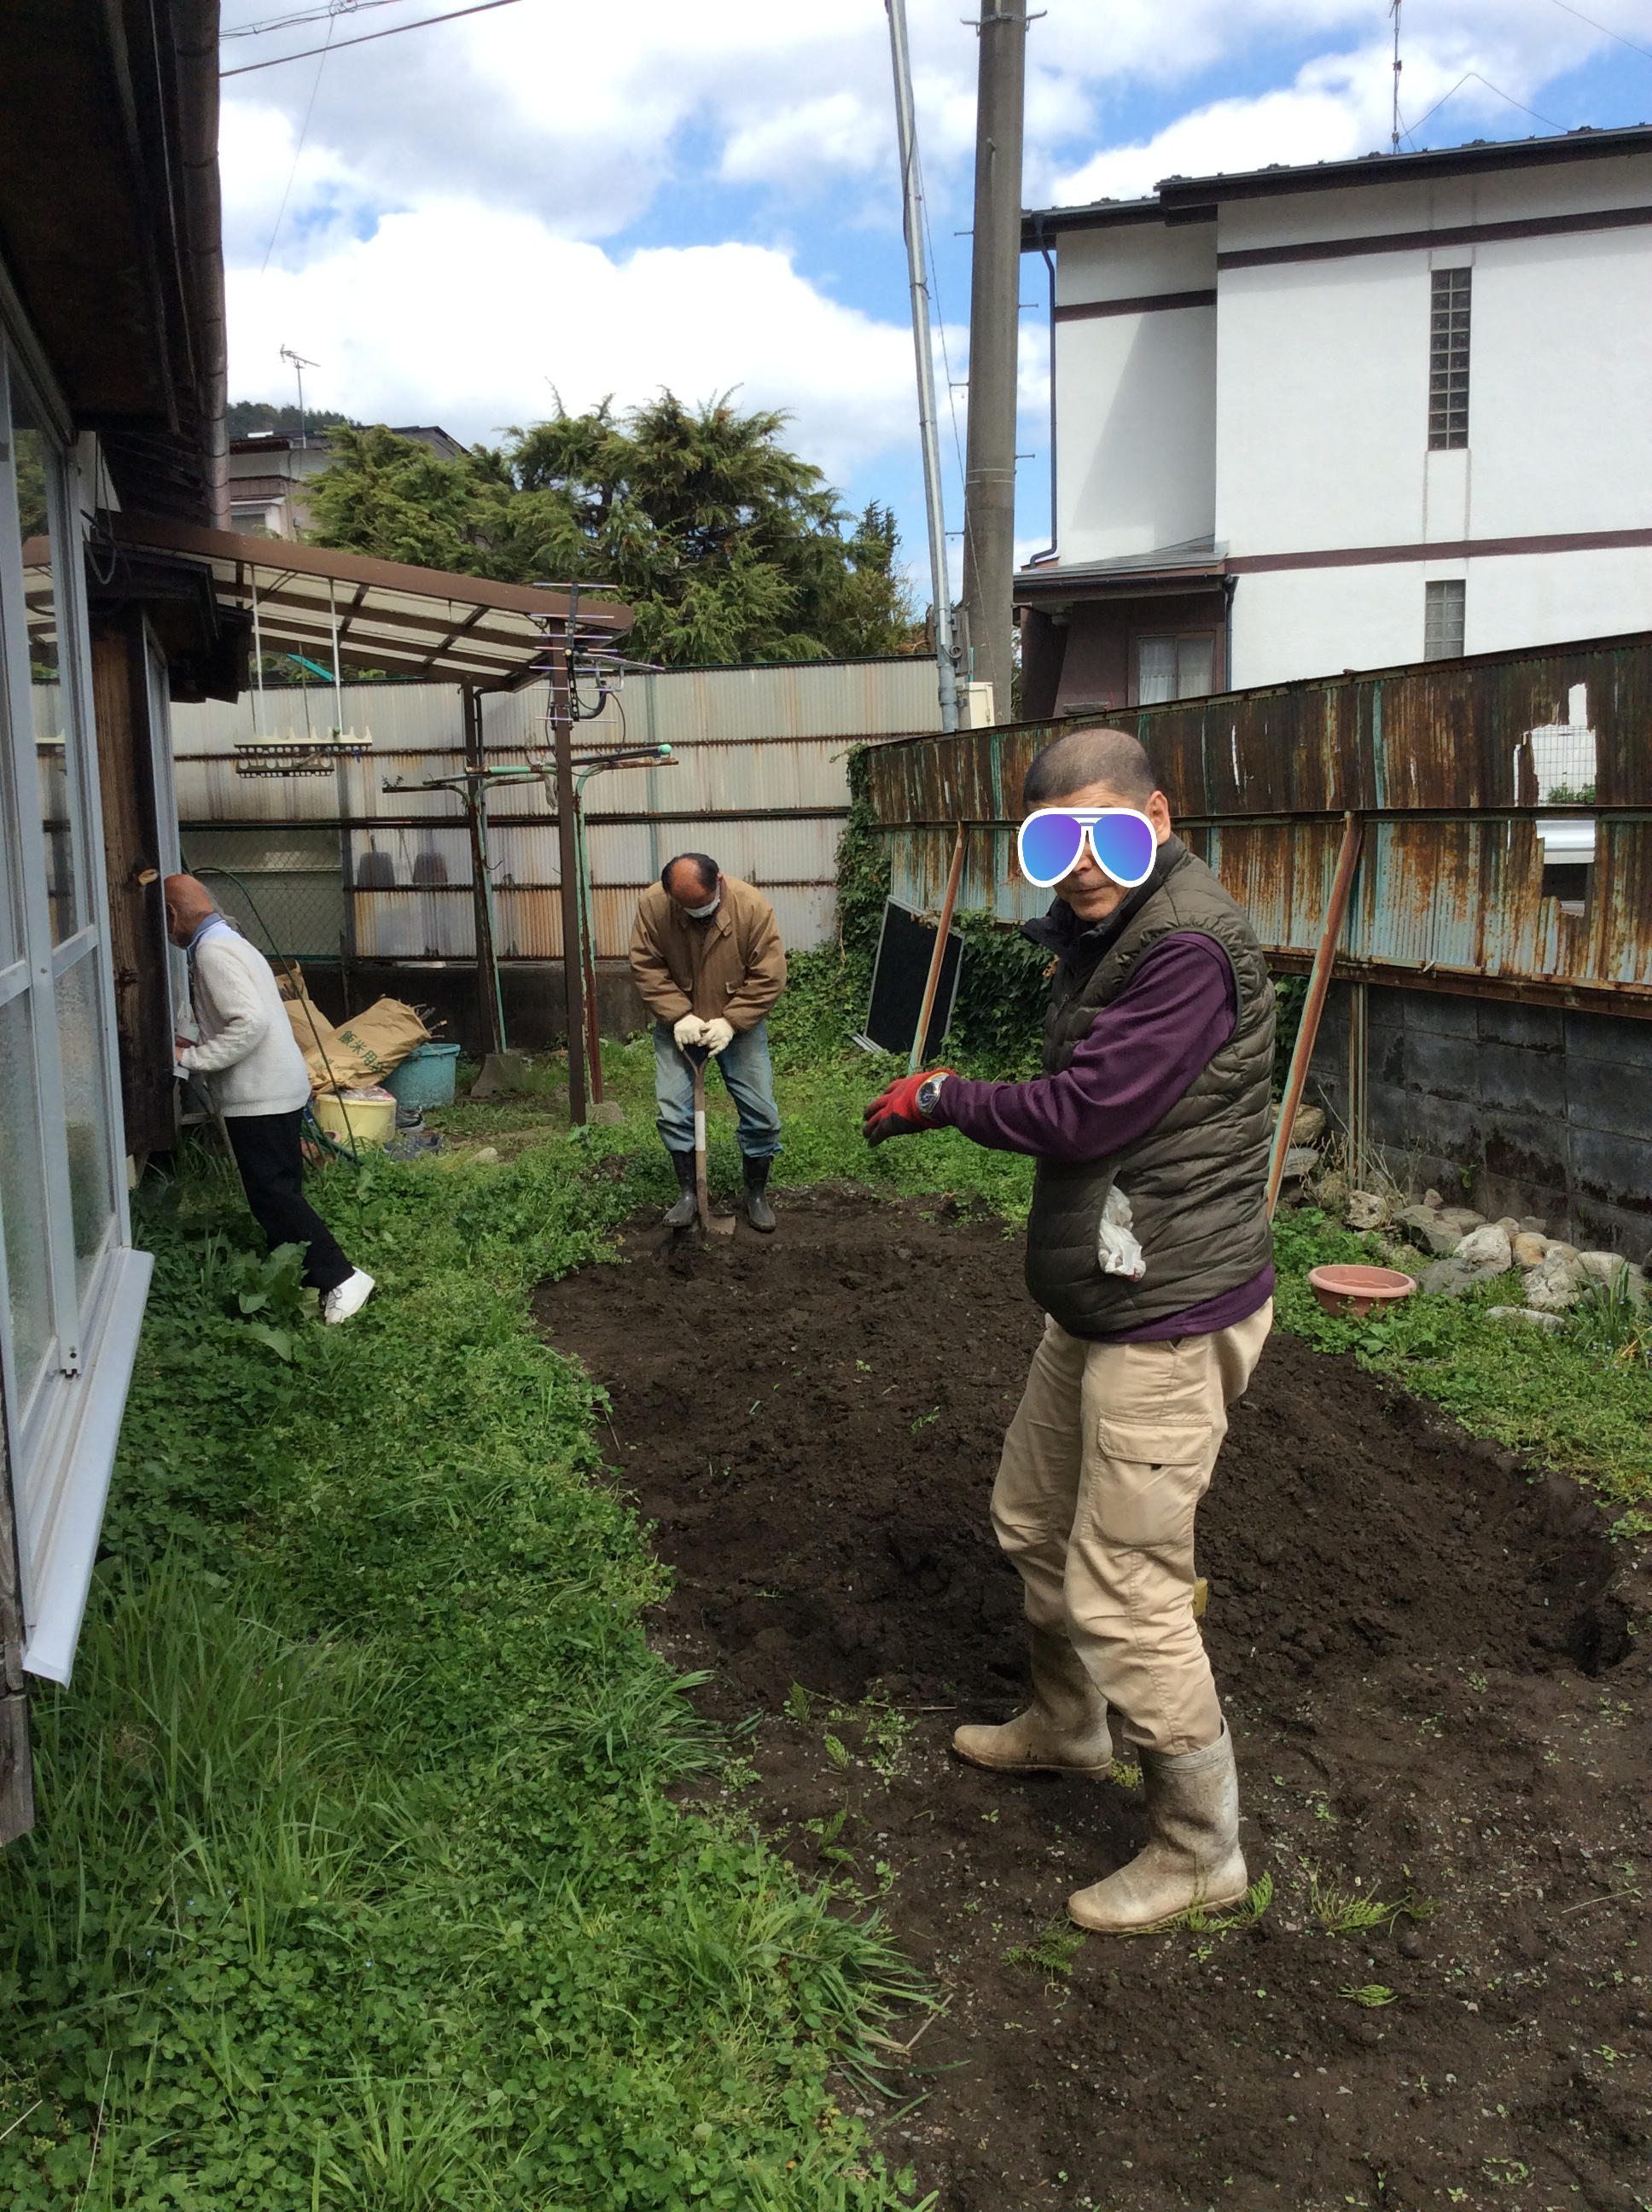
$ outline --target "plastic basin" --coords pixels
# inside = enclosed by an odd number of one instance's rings
[[[1411,1296],[1417,1287],[1415,1279],[1402,1272],[1378,1267],[1351,1264],[1327,1264],[1311,1270],[1307,1279],[1320,1306],[1328,1316],[1362,1320]]]
[[[332,1092],[321,1092],[313,1099],[313,1109],[319,1125],[337,1141],[351,1148],[387,1143],[395,1133],[396,1101],[392,1097],[355,1097]]]
[[[461,1047],[452,1042],[427,1042],[420,1045],[384,1079],[386,1086],[401,1106],[422,1109],[452,1104],[455,1099],[456,1064]]]

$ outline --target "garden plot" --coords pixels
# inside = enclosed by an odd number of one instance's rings
[[[1145,1835],[1140,1795],[1127,1768],[1107,1783],[996,1778],[956,1763],[948,1740],[958,1720],[1006,1718],[1023,1694],[1018,1586],[993,1545],[986,1509],[998,1448],[1040,1326],[1020,1285],[1020,1239],[944,1201],[878,1202],[845,1185],[787,1198],[779,1235],[708,1249],[635,1224],[612,1263],[540,1287],[535,1310],[550,1341],[581,1358],[610,1395],[608,1450],[677,1575],[655,1640],[679,1662],[714,1670],[702,1699],[725,1722],[762,1716],[732,1775],[749,1811],[799,1868],[883,1908],[945,2010],[890,2026],[885,2099],[853,2092],[948,2212],[1057,2203],[1126,2212],[1177,2205],[1639,2207],[1652,2193],[1652,1942],[1647,1934],[1649,1646],[1632,1634],[1641,1585],[1587,1499],[1357,1369],[1277,1334],[1232,1425],[1200,1522],[1209,1641],[1239,1752],[1254,1907],[1236,1922],[1121,1943],[1081,1938],[1063,1920],[1066,1894],[1129,1856]]]

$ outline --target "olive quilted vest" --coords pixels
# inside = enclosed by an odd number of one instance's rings
[[[1261,950],[1246,918],[1212,872],[1173,836],[1164,846],[1146,896],[1093,964],[1084,965],[1083,942],[1058,963],[1046,1024],[1044,1072],[1065,1070],[1099,1012],[1121,994],[1143,953],[1169,933],[1201,933],[1223,946],[1236,978],[1237,1018],[1235,1032],[1161,1120],[1138,1141],[1102,1158],[1081,1163],[1039,1162],[1027,1237],[1025,1275],[1031,1296],[1066,1331],[1084,1338],[1108,1336],[1175,1315],[1250,1281],[1271,1261],[1272,1240],[1265,1207],[1276,998]],[[1114,1182],[1128,1200],[1146,1268],[1139,1280],[1103,1273],[1096,1246],[1102,1209]]]

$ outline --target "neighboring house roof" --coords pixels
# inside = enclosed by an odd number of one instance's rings
[[[1033,250],[1064,232],[1212,219],[1222,203],[1400,182],[1431,182],[1451,178],[1652,152],[1652,126],[1638,125],[1601,131],[1588,126],[1551,138],[1503,142],[1477,141],[1455,148],[1397,155],[1373,153],[1351,160],[1297,166],[1278,164],[1248,172],[1193,178],[1173,175],[1160,181],[1153,194],[1130,200],[1103,200],[1075,207],[1058,207],[1023,212],[1023,250]]]
[[[234,455],[264,454],[327,447],[330,442],[331,427],[312,432],[305,439],[287,432],[253,433],[230,441],[228,450]],[[469,449],[450,434],[437,426],[387,426],[394,435],[428,446],[441,459],[462,459]]]

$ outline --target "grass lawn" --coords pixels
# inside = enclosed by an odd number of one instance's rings
[[[346,1329],[321,1330],[282,1264],[264,1261],[230,1176],[201,1160],[137,1194],[138,1235],[158,1266],[74,1687],[35,1698],[41,1826],[0,1859],[0,2190],[8,2205],[319,2212],[319,2208],[750,2208],[750,2212],[878,2212],[910,2200],[833,2102],[834,2069],[856,2063],[884,1998],[912,1987],[879,1930],[801,1883],[742,1823],[738,1749],[708,1735],[639,1625],[662,1584],[643,1529],[600,1480],[598,1395],[531,1331],[531,1287],[598,1254],[612,1224],[673,1188],[652,1125],[652,1050],[633,1044],[604,1055],[625,1124],[570,1134],[551,1095],[452,1109],[440,1158],[325,1171],[319,1200],[381,1292]],[[1403,1381],[1475,1428],[1588,1478],[1632,1527],[1652,1501],[1652,1374],[1645,1363],[1490,1321],[1489,1298],[1420,1298],[1377,1326],[1327,1322],[1305,1289],[1306,1267],[1364,1248],[1315,1216],[1293,1215],[1279,1231],[1283,1325]],[[1025,1213],[1030,1165],[944,1134],[865,1150],[859,1112],[891,1065],[805,1049],[780,1029],[777,1047],[787,1146],[776,1186],[835,1178],[985,1199],[1012,1225]],[[732,1117],[714,1078],[714,1182],[735,1186]]]

